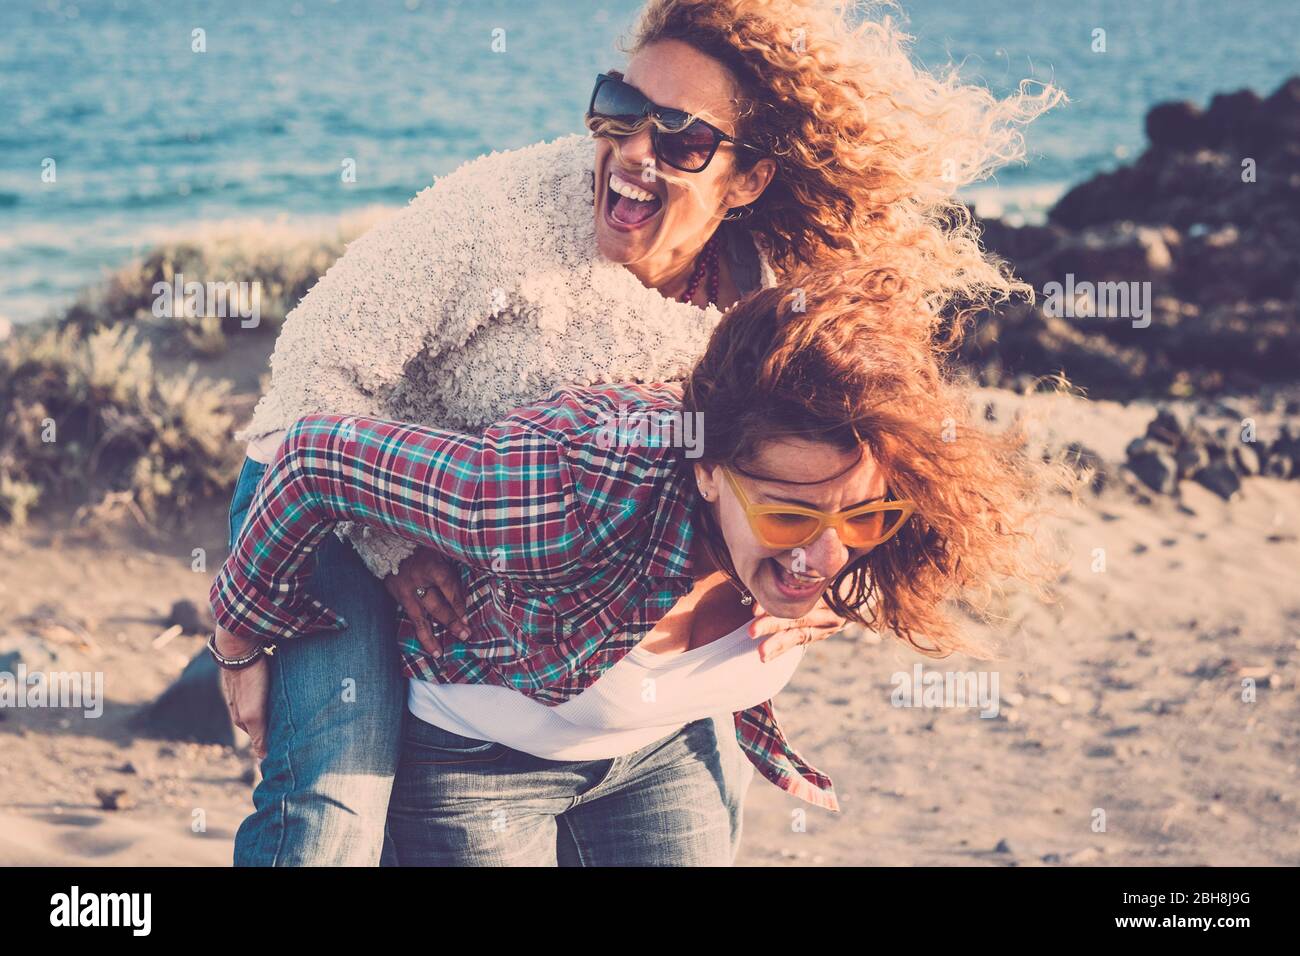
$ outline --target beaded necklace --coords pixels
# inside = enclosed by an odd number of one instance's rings
[[[687,287],[679,298],[681,302],[688,303],[692,300],[702,278],[705,278],[707,272],[706,287],[708,295],[708,303],[716,303],[718,298],[720,273],[717,249],[717,234],[715,233],[706,243],[697,257]]]

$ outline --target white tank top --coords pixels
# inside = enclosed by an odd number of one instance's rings
[[[757,654],[761,640],[748,637],[748,623],[714,642],[673,655],[659,655],[636,646],[579,695],[559,705],[548,706],[510,688],[481,684],[446,684],[410,679],[408,709],[417,718],[461,736],[494,741],[535,756],[559,760],[601,760],[633,752],[675,732],[693,720],[739,712],[774,697],[790,681],[806,650],[801,645],[764,664]]]

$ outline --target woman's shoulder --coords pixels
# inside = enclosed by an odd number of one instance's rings
[[[753,248],[756,270],[757,271],[755,288],[772,288],[779,282],[772,261],[769,245],[761,234],[745,230],[744,235]]]
[[[559,478],[565,498],[581,517],[584,535],[583,549],[588,558],[633,554],[654,575],[676,574],[680,539],[689,523],[690,510],[680,463],[682,454],[697,458],[703,432],[682,420],[680,384],[670,383],[560,387],[543,400],[517,409],[484,433],[486,446],[511,455],[511,461],[544,460],[551,476]]]
[[[494,314],[495,289],[508,290],[519,281],[519,262],[542,264],[549,237],[565,232],[554,226],[585,207],[590,218],[589,176],[593,146],[589,138],[577,134],[512,150],[495,152],[470,160],[419,193],[409,204],[353,240],[288,318],[315,326],[313,307],[328,305],[327,318],[341,315],[357,334],[370,335],[374,318],[382,316],[386,336],[398,336],[397,324],[406,324],[413,341],[421,341],[433,314],[461,342],[484,315]],[[429,310],[427,304],[442,299],[442,311]]]
[[[681,387],[678,383],[622,384],[559,387],[542,400],[516,409],[484,433],[490,444],[499,440],[517,441],[521,433],[552,446],[566,466],[596,478],[598,484],[608,480],[650,484],[676,467],[681,450],[690,457],[699,457],[694,449],[702,447],[703,434],[695,416],[685,416],[681,410]]]
[[[650,574],[662,575],[681,572],[673,565],[683,531],[689,524],[689,509],[683,478],[682,458],[696,459],[702,450],[703,430],[695,426],[698,417],[682,414],[680,384],[671,383],[629,384],[557,388],[543,403],[519,412],[555,444],[574,502],[581,508],[588,537],[585,547],[588,555],[634,554]]]
[[[451,172],[437,178],[412,200],[412,205],[438,204],[441,208],[453,196],[461,194],[479,203],[505,199],[519,205],[523,201],[521,212],[529,207],[543,209],[542,200],[549,194],[554,196],[557,183],[562,187],[559,195],[568,195],[584,187],[590,189],[590,179],[594,166],[594,142],[588,135],[573,134],[509,150],[496,150],[465,161]]]
[[[587,386],[563,385],[553,390],[542,400],[514,409],[501,423],[527,427],[571,448],[575,448],[590,444],[608,448],[605,439],[620,428],[625,431],[634,423],[665,420],[675,414],[680,415],[682,390],[679,382],[663,383],[619,383]]]
[[[390,255],[421,266],[411,276],[428,275],[434,262],[444,259],[453,267],[483,271],[494,262],[529,249],[535,257],[543,251],[540,237],[554,233],[557,220],[567,221],[575,208],[589,214],[594,145],[590,138],[576,134],[507,151],[495,151],[470,159],[417,193],[404,208],[371,228],[349,244],[346,254],[334,264],[341,270],[362,256]],[[481,254],[485,249],[493,253],[489,258]],[[508,267],[517,271],[515,260]]]

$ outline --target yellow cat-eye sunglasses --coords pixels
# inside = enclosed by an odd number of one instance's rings
[[[788,504],[752,504],[731,469],[723,466],[723,471],[742,506],[757,538],[765,547],[786,549],[801,547],[814,541],[829,527],[835,528],[845,546],[854,549],[875,547],[892,537],[915,511],[915,503],[907,500],[888,500],[866,504],[840,512],[834,513]]]

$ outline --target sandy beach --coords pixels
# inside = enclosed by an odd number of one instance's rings
[[[1117,477],[1098,495],[1085,491],[1076,505],[1062,495],[1046,532],[1070,557],[1055,606],[1012,594],[1000,624],[979,633],[1001,652],[997,660],[929,660],[889,638],[852,631],[815,646],[776,705],[799,747],[834,777],[844,809],[839,815],[808,809],[760,782],[750,789],[740,863],[755,865],[1058,865],[1205,864],[1294,865],[1300,862],[1296,662],[1299,652],[1300,482],[1251,477],[1241,498],[1229,503],[1193,482],[1182,482],[1179,498],[1150,495]],[[189,515],[189,527],[154,541],[138,532],[72,528],[58,517],[5,533],[0,551],[0,630],[8,650],[20,636],[52,656],[56,668],[106,673],[104,716],[94,719],[60,710],[9,710],[0,722],[6,757],[0,768],[0,862],[4,864],[229,865],[234,831],[250,805],[252,761],[243,748],[152,739],[133,729],[132,719],[178,675],[204,639],[195,633],[166,639],[163,623],[176,600],[204,604],[209,576],[191,570],[193,548],[202,546],[213,563],[224,554],[224,511],[216,502]],[[1154,416],[1153,405],[1016,394],[988,388],[979,397],[1004,422],[1019,408],[1033,413],[1045,444],[1081,441],[1117,467],[1126,441]],[[1000,702],[997,717],[983,718],[974,709],[895,708],[893,674],[930,670],[997,673]],[[1241,700],[1245,677],[1257,687],[1254,703]],[[1105,571],[1095,571],[1097,548],[1105,549]]]

